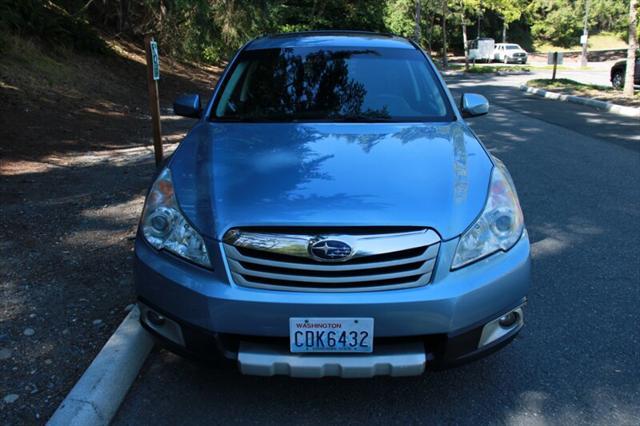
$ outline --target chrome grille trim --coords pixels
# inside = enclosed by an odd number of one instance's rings
[[[225,245],[225,250],[229,261],[248,262],[260,265],[302,270],[317,271],[349,271],[365,269],[380,268],[395,266],[413,263],[436,257],[439,246],[436,244],[428,247],[422,255],[395,260],[379,262],[350,264],[332,263],[315,263],[317,264],[287,262],[263,259],[257,257],[253,257],[242,255],[234,246]]]
[[[236,285],[256,288],[289,291],[335,292],[372,291],[406,288],[426,285],[430,282],[440,245],[440,238],[436,232],[430,229],[410,232],[364,235],[321,234],[317,235],[261,233],[232,230],[225,235],[223,246],[231,279]],[[319,238],[345,241],[354,248],[355,254],[345,261],[322,262],[314,260],[309,253],[309,244]],[[409,257],[398,257],[400,253],[407,251],[411,249]],[[260,252],[269,253],[269,258],[259,257]],[[375,256],[370,263],[366,261],[367,256]],[[392,259],[384,259],[386,254]]]
[[[361,276],[327,277],[323,276],[321,277],[310,275],[294,275],[279,273],[264,272],[245,268],[239,263],[229,258],[229,265],[234,274],[247,275],[257,278],[265,278],[274,280],[297,281],[301,281],[311,283],[353,283],[402,278],[410,276],[421,275],[429,273],[433,270],[435,259],[423,262],[421,267],[410,271],[376,274]]]
[[[352,259],[367,256],[399,251],[413,248],[431,245],[440,241],[439,235],[432,230],[425,230],[410,232],[387,234],[361,235],[328,234],[316,235],[306,235],[245,232],[231,229],[224,237],[224,242],[233,246],[265,251],[282,254],[310,258],[308,250],[310,241],[317,239],[335,239],[345,241],[357,250]]]

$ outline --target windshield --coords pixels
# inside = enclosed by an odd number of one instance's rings
[[[511,44],[513,45],[508,45],[507,44],[506,49],[511,50],[520,50],[520,46],[519,45]]]
[[[423,55],[415,49],[381,48],[307,48],[252,49],[242,52],[224,81],[213,109],[212,120],[235,121],[449,121],[454,118],[442,88]]]

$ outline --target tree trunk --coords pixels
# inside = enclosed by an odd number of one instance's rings
[[[503,20],[502,35],[502,43],[506,43],[506,41],[507,25],[506,20]]]
[[[421,0],[416,0],[415,11],[415,29],[414,38],[415,42],[419,45],[420,44],[421,34],[420,19],[421,21]]]
[[[443,10],[442,11],[442,21],[443,41],[443,45],[442,52],[443,56],[442,61],[442,65],[444,70],[448,69],[447,46],[446,23],[446,18],[448,13],[447,0],[443,0],[442,3]],[[636,0],[631,0],[634,1]]]
[[[629,19],[629,38],[625,78],[625,82],[623,91],[625,96],[633,97],[634,93],[634,83],[635,67],[637,43],[637,0],[630,0]]]
[[[464,53],[465,65],[465,71],[468,71],[469,67],[468,56],[468,45],[467,28],[466,24],[465,19],[464,0],[460,0],[461,14],[461,22],[463,42]]]
[[[429,53],[431,56],[432,50],[432,41],[433,29],[435,25],[436,21],[436,15],[435,10],[431,15],[431,19],[430,24],[428,28],[427,39],[427,44]]]

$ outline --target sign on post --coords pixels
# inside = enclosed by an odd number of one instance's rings
[[[155,159],[156,167],[161,167],[163,160],[163,150],[161,134],[160,112],[158,88],[159,72],[159,57],[157,44],[151,36],[145,36],[145,48],[147,67],[147,75],[149,95],[149,102],[150,112],[152,119],[153,136]]]
[[[548,64],[553,66],[552,80],[555,80],[556,76],[557,65],[563,63],[563,53],[561,52],[551,52],[549,53],[548,54]]]
[[[550,65],[558,64],[561,65],[563,64],[563,52],[549,52],[548,55],[548,60],[547,64]],[[555,57],[556,59],[553,58]]]
[[[157,80],[156,81],[160,79],[159,66],[159,59],[157,43],[153,40],[151,40],[150,43],[151,54],[152,60],[153,80]]]

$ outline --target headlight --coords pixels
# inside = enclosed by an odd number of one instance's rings
[[[154,247],[159,250],[164,249],[202,266],[210,268],[211,264],[203,239],[189,224],[180,211],[176,201],[170,170],[166,167],[160,174],[152,186],[146,201],[142,218],[142,229],[145,239]]]
[[[489,194],[484,208],[480,216],[472,226],[460,238],[452,264],[452,269],[459,268],[500,250],[506,251],[513,247],[520,238],[523,232],[524,226],[523,216],[512,180],[504,165],[498,161],[492,172]]]

